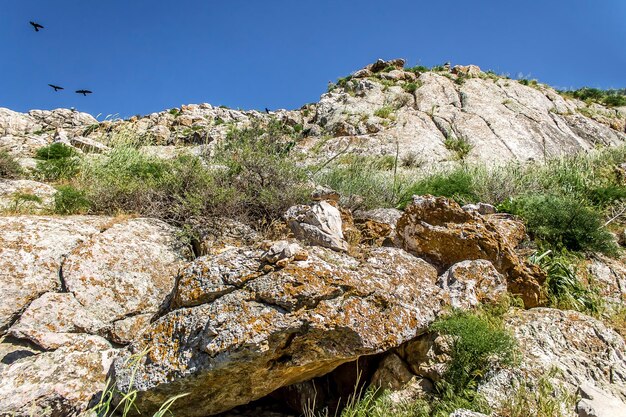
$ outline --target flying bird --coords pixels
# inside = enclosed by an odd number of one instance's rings
[[[265,111],[268,115],[270,112],[270,111],[266,106]]]
[[[48,84],[49,86],[53,88],[55,92],[59,90],[63,90],[65,88],[56,85],[50,84]]]
[[[82,90],[76,90],[75,92],[79,94],[84,94],[82,95],[87,96],[87,94],[92,94],[92,91],[88,90],[80,89]]]
[[[31,21],[28,23],[33,26],[36,32],[40,31],[38,30],[43,28],[45,27],[35,22]]]

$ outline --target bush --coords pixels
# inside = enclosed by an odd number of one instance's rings
[[[454,394],[466,393],[476,388],[476,383],[483,377],[486,372],[495,367],[509,366],[515,361],[516,343],[512,336],[502,328],[501,323],[494,317],[473,312],[454,311],[450,316],[439,319],[431,326],[431,330],[453,337],[451,359],[445,372],[443,389]]]
[[[384,106],[374,111],[374,116],[376,116],[385,119],[390,117],[393,111],[393,108],[389,106]]]
[[[584,287],[579,280],[576,273],[576,269],[572,266],[567,256],[551,256],[549,251],[539,256],[535,255],[529,260],[540,265],[547,273],[547,279],[545,283],[546,290],[551,307],[562,309],[570,309],[580,311],[592,315],[596,315],[602,310],[602,299],[592,291]]]
[[[618,249],[611,234],[604,227],[601,214],[594,209],[586,206],[579,200],[570,197],[540,194],[519,197],[512,200],[508,206],[508,211],[523,218],[532,237],[544,242],[553,248],[560,249],[564,248],[573,251],[594,251],[614,255]]]
[[[459,138],[448,136],[444,142],[444,147],[455,154],[456,159],[460,160],[464,160],[473,148],[473,146],[467,139],[463,138]]]
[[[0,150],[0,178],[4,178],[13,179],[19,178],[22,173],[22,169],[20,165],[14,157],[5,150]]]
[[[80,162],[80,158],[78,152],[73,148],[59,142],[48,145],[37,150],[35,158],[37,158],[36,175],[44,180],[53,181],[72,178],[78,173]]]
[[[236,191],[236,210],[240,213],[246,213],[249,217],[264,221],[280,217],[290,206],[306,202],[311,191],[310,187],[307,183],[307,174],[304,168],[297,166],[288,155],[295,144],[294,131],[277,121],[264,128],[258,125],[243,129],[230,131],[226,139],[216,150],[216,160],[227,167],[222,181],[232,185]]]
[[[407,92],[410,93],[414,93],[418,88],[418,84],[415,82],[410,82],[408,83],[403,85],[403,89]]]
[[[423,195],[430,194],[436,196],[442,196],[454,199],[462,204],[479,201],[479,199],[474,190],[474,178],[471,172],[466,169],[461,167],[451,171],[438,173],[419,180],[410,186],[407,191],[403,196],[400,203],[400,207],[404,208],[411,200],[412,195]]]
[[[77,214],[86,212],[90,207],[90,202],[87,198],[84,191],[79,190],[71,186],[59,186],[55,195],[55,212],[59,214]]]

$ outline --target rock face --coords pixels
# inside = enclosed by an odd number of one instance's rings
[[[439,277],[438,284],[444,289],[450,292],[451,304],[454,308],[468,308],[473,307],[485,302],[494,302],[507,291],[507,286],[505,278],[499,273],[489,261],[485,260],[475,260],[473,261],[465,261],[455,264],[442,275]]]
[[[556,381],[561,384],[573,395],[580,385],[589,384],[622,401],[626,398],[626,344],[621,336],[598,320],[577,312],[543,308],[538,308],[511,314],[506,320],[506,325],[513,333],[518,342],[522,361],[518,369],[513,374],[503,371],[494,376],[479,389],[491,403],[498,403],[506,393],[511,392],[511,384],[517,379],[527,379],[534,380],[556,369]]]
[[[542,287],[545,277],[539,268],[525,261],[516,254],[514,248],[493,224],[476,212],[465,211],[455,202],[446,198],[438,198],[430,196],[415,196],[413,200],[397,223],[397,231],[400,244],[408,251],[426,259],[444,270],[456,263],[466,260],[476,260],[481,259],[490,261],[498,272],[506,277],[509,292],[520,296],[527,307],[539,306],[543,301]]]
[[[34,212],[42,212],[52,207],[54,202],[54,196],[56,193],[56,189],[50,185],[29,180],[6,180],[0,179],[0,211],[19,212],[23,211]]]
[[[191,392],[174,405],[175,412],[190,416],[214,414],[261,397],[280,387],[325,374],[342,364],[363,355],[379,353],[413,338],[423,332],[446,302],[447,296],[436,284],[436,271],[431,266],[399,249],[389,248],[374,249],[361,261],[328,249],[311,247],[307,261],[293,261],[283,268],[263,273],[261,265],[262,250],[230,249],[213,258],[199,258],[181,276],[174,298],[175,309],[154,322],[139,341],[115,364],[117,387],[128,390],[132,370],[123,359],[146,348],[152,348],[136,369],[134,388],[139,389],[138,404],[142,410],[155,409],[174,392]]]
[[[491,165],[512,161],[542,160],[547,157],[592,149],[598,145],[618,145],[626,139],[626,111],[565,98],[549,87],[541,84],[525,85],[517,81],[482,72],[476,65],[457,65],[450,70],[414,71],[403,69],[404,59],[380,60],[356,72],[321,96],[319,102],[291,111],[282,110],[266,113],[228,109],[207,104],[191,105],[130,119],[99,122],[89,115],[66,109],[48,111],[32,110],[27,115],[0,108],[0,146],[20,158],[32,157],[36,149],[64,136],[70,144],[88,152],[103,152],[112,136],[132,132],[145,139],[149,145],[176,147],[203,146],[203,152],[209,152],[214,145],[225,138],[230,129],[279,121],[286,134],[302,131],[303,138],[295,145],[295,152],[314,162],[325,161],[341,152],[368,154],[374,149],[381,155],[418,156],[424,166],[439,166],[441,161],[454,160],[457,156],[444,145],[447,138],[463,139],[473,146],[466,160],[486,162]]]
[[[576,407],[579,417],[626,417],[626,403],[623,402],[592,385],[585,383],[580,386],[578,392],[581,398]]]
[[[19,216],[17,217],[0,217],[0,280],[3,290],[3,295],[0,299],[0,331],[4,332],[12,323],[28,304],[46,292],[61,290],[62,284],[59,273],[64,257],[73,249],[91,236],[98,233],[108,220],[104,218],[86,217],[61,218],[47,217]]]
[[[76,216],[62,218],[38,216],[0,217],[0,275],[3,291],[0,301],[1,336],[0,349],[0,414],[20,416],[40,415],[51,416],[72,416],[84,411],[95,394],[103,389],[107,374],[121,344],[127,344],[141,333],[170,294],[186,251],[176,243],[176,230],[157,220]]]

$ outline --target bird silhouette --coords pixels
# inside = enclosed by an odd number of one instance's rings
[[[87,94],[92,94],[92,91],[88,90],[80,89],[82,90],[76,90],[75,92],[79,94],[84,94],[82,95],[87,96]]]
[[[43,28],[45,27],[35,22],[31,21],[28,23],[33,26],[36,32],[40,31],[38,30]]]
[[[268,115],[270,112],[270,111],[266,106],[265,111]]]
[[[49,86],[53,88],[55,92],[59,90],[63,90],[65,88],[56,85],[50,84],[48,84]]]

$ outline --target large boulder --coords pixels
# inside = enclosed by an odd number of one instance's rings
[[[9,351],[2,359],[0,367],[0,415],[19,417],[44,416],[57,417],[72,417],[87,409],[94,395],[105,389],[106,377],[116,352],[108,341],[99,336],[75,335],[71,345],[63,346],[55,350],[25,354],[26,350],[17,345],[5,341],[0,344],[0,351]]]
[[[77,247],[67,256],[63,268],[63,276],[67,290],[73,293],[79,303],[97,319],[107,323],[114,323],[121,320],[146,322],[144,314],[155,314],[174,287],[176,277],[187,255],[187,249],[177,240],[177,230],[163,222],[155,219],[137,218],[111,224],[106,230],[94,236],[86,243]],[[123,338],[117,335],[118,340]]]
[[[0,341],[0,414],[21,417],[34,415],[57,416],[74,416],[86,410],[93,397],[104,389],[110,366],[120,347],[139,337],[160,308],[166,303],[175,285],[176,276],[185,259],[186,250],[178,241],[178,230],[160,221],[149,219],[139,219],[73,216],[63,218],[23,216],[0,218],[0,264],[6,274],[0,274],[4,290],[0,297],[4,336]]]
[[[279,388],[326,374],[340,365],[362,356],[384,352],[422,334],[449,300],[447,294],[436,285],[436,269],[423,261],[397,248],[376,248],[365,254],[361,260],[325,248],[310,247],[307,260],[295,260],[278,269],[263,269],[263,250],[251,248],[232,248],[216,256],[199,258],[182,273],[175,292],[170,312],[155,321],[115,364],[116,385],[122,391],[138,389],[137,405],[142,412],[151,412],[168,398],[181,392],[190,394],[174,403],[173,412],[188,416],[204,416],[218,413],[262,397]],[[140,352],[149,349],[134,368],[126,363],[125,359]]]
[[[414,196],[412,203],[407,206],[403,215],[398,221],[397,226],[398,239],[404,249],[437,265],[443,270],[461,261],[482,259],[490,261],[499,273],[503,274],[506,278],[510,292],[521,297],[527,307],[539,306],[544,300],[542,285],[546,277],[538,267],[529,263],[517,255],[509,240],[501,234],[499,229],[481,215],[472,211],[465,211],[454,201],[444,197]]]
[[[0,296],[0,334],[4,334],[6,330],[18,317],[21,312],[34,300],[46,292],[61,290],[63,285],[60,276],[61,267],[65,256],[81,243],[100,232],[100,228],[106,225],[108,218],[79,216],[66,217],[15,216],[17,217],[0,217],[0,281],[3,290]]]

